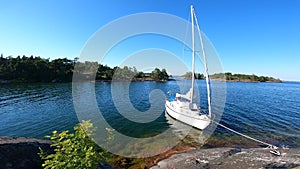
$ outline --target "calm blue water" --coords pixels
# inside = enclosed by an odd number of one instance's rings
[[[221,123],[241,132],[278,145],[286,145],[292,147],[300,147],[300,83],[295,82],[275,83],[253,83],[229,82],[227,84],[225,109],[221,121]],[[42,138],[46,135],[51,134],[51,131],[56,130],[60,131],[72,128],[78,121],[74,108],[72,98],[72,88],[71,84],[10,84],[0,86],[0,136],[20,136]],[[159,116],[155,121],[148,123],[136,123],[128,120],[119,114],[112,99],[110,91],[111,87],[111,83],[96,83],[95,88],[98,105],[106,120],[110,125],[120,132],[133,137],[142,137],[166,130],[169,126],[162,110],[165,98],[162,97],[155,100]],[[127,94],[134,108],[142,112],[150,109],[149,95],[153,89],[158,89],[163,91],[167,96],[169,91],[178,92],[179,88],[175,81],[170,81],[166,83],[146,82],[137,82],[131,83],[129,93],[124,93],[124,98]],[[205,81],[197,81],[198,86],[201,88],[201,98],[205,98]],[[219,127],[214,132],[218,134],[233,135],[229,132]],[[206,108],[206,99],[201,99],[201,106]],[[118,89],[123,90],[121,82]],[[217,84],[222,82],[214,82]]]

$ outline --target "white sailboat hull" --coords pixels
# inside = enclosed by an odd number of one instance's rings
[[[208,115],[200,115],[198,111],[194,111],[189,109],[186,109],[186,107],[182,107],[177,105],[176,101],[171,101],[171,102],[167,100],[165,104],[166,109],[166,113],[173,118],[186,124],[201,130],[203,130],[207,127],[208,127],[211,122],[210,117],[209,119]]]

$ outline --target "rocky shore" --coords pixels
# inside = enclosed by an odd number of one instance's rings
[[[175,154],[155,163],[157,164],[151,168],[153,169],[172,168],[181,169],[200,168],[225,169],[246,168],[244,169],[253,168],[278,168],[282,169],[289,168],[296,168],[300,169],[300,149],[280,149],[281,156],[277,156],[270,153],[269,149],[259,148],[248,148],[242,149],[236,148],[224,147],[222,148],[194,149],[187,152]],[[40,147],[49,153],[53,152],[50,147],[50,141],[30,138],[22,138],[0,137],[0,169],[37,169],[41,168],[41,162],[38,155]]]
[[[209,149],[201,149],[173,155],[170,157],[159,162],[154,166],[150,169],[168,169],[172,168],[181,169],[200,168],[209,169],[238,169],[242,168],[247,169],[270,168],[282,169],[295,168],[300,169],[300,149],[281,149],[281,156],[278,156],[271,154],[269,149],[261,148],[250,148],[246,149],[232,148],[211,148]]]
[[[39,147],[40,147],[44,150],[45,150],[49,153],[53,152],[50,148],[50,141],[31,138],[24,138],[20,137],[16,138],[8,137],[0,137],[0,169],[37,169],[42,168],[41,165],[42,164],[40,159],[38,155],[39,151]]]

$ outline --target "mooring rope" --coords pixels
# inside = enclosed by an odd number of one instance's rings
[[[279,148],[276,146],[265,142],[249,136],[234,130],[226,126],[215,121],[211,119],[211,121],[220,126],[226,129],[239,135],[254,141],[268,146],[267,148],[271,149],[270,153],[277,155],[279,155],[280,157],[281,153],[277,150]]]

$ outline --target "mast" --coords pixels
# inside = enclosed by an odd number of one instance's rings
[[[208,73],[208,69],[206,57],[206,53],[205,50],[202,36],[199,24],[198,23],[198,22],[195,12],[193,14],[195,18],[196,24],[198,30],[199,38],[200,36],[200,41],[202,49],[202,52],[204,64],[205,69],[206,83],[207,89],[208,105],[209,116],[210,118],[212,113],[211,110],[211,101],[210,86],[210,82]]]
[[[194,8],[192,4],[191,7],[191,12],[192,28],[192,80],[191,95],[190,101],[191,103],[193,102],[194,92],[194,67],[195,53],[195,49],[194,34]]]

